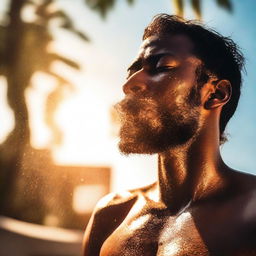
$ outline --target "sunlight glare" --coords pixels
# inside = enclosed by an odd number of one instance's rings
[[[98,200],[103,196],[105,192],[105,187],[102,185],[99,184],[95,185],[81,185],[76,187],[73,194],[73,209],[79,214],[89,213],[90,214],[93,210]]]
[[[35,12],[35,6],[27,4],[27,5],[24,6],[26,7],[23,7],[21,14],[22,19],[27,22],[34,22],[36,20],[37,16]]]
[[[6,99],[7,93],[7,86],[6,81],[4,77],[0,77],[0,105],[1,103],[0,110],[1,127],[0,138],[0,143],[4,142],[6,138],[11,131],[14,127],[14,116],[12,111],[8,105],[7,98]]]
[[[51,133],[49,129],[46,125],[44,121],[45,113],[45,105],[47,96],[54,88],[56,83],[55,79],[42,73],[38,73],[33,76],[31,86],[26,90],[25,94],[30,116],[31,116],[30,120],[31,134],[31,144],[34,148],[38,149],[48,147],[50,143],[51,139]]]

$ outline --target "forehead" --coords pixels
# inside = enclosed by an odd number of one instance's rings
[[[159,54],[167,52],[179,57],[185,57],[193,55],[192,53],[194,46],[194,45],[190,38],[185,35],[180,34],[182,35],[164,36],[151,36],[144,40],[141,45],[140,48],[139,52],[139,56],[146,58],[151,55]]]

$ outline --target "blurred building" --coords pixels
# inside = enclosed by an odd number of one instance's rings
[[[98,200],[106,194],[110,192],[110,181],[111,171],[109,167],[99,166],[100,167],[82,166],[59,166],[53,163],[50,156],[47,151],[42,151],[31,149],[26,151],[23,160],[23,165],[18,175],[14,189],[9,197],[8,207],[5,210],[5,215],[16,219],[32,223],[58,227],[84,230],[91,214]]]

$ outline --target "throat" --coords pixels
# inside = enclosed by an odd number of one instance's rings
[[[181,212],[195,202],[200,201],[218,194],[227,185],[225,181],[225,165],[219,156],[218,161],[202,161],[198,155],[193,156],[187,152],[185,153],[181,151],[170,154],[170,152],[158,155],[158,171],[159,181],[158,185],[159,193],[159,199],[175,214]]]

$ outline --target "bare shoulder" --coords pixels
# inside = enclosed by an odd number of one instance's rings
[[[244,209],[245,213],[244,215],[245,219],[251,220],[249,221],[255,224],[255,231],[256,229],[256,206],[255,208],[256,202],[256,176],[254,175],[248,174],[244,174],[245,178],[245,187],[247,187],[244,194],[245,196],[245,201],[244,199],[245,204]],[[247,186],[246,185],[247,183]]]
[[[99,200],[95,208],[94,213],[96,213],[103,210],[103,211],[108,208],[111,207],[121,205],[129,201],[134,198],[135,195],[132,193],[128,191],[123,191],[121,192],[113,192],[105,196]]]
[[[243,219],[247,222],[251,224],[254,224],[256,229],[256,206],[255,208],[256,202],[256,177],[255,175],[236,171],[234,175],[235,180],[234,185],[235,183],[235,188],[234,188],[237,192],[238,196],[238,200],[240,203],[240,209],[242,210],[243,214]]]
[[[246,192],[244,193],[243,202],[241,205],[242,213],[242,218],[244,222],[244,226],[247,230],[243,233],[246,238],[246,242],[249,249],[250,248],[255,254],[256,250],[256,206],[255,208],[256,202],[256,176],[248,174],[244,174],[244,178],[247,182],[248,187],[247,188]]]
[[[125,191],[115,192],[109,194],[100,199],[95,208],[94,213],[101,211],[107,210],[109,208],[121,207],[125,205],[131,201],[137,200],[139,196],[144,196],[155,187],[156,183],[152,184],[138,188]]]
[[[233,179],[234,181],[235,186],[237,186],[237,190],[238,188],[241,192],[242,193],[252,193],[256,188],[256,176],[252,174],[239,171],[234,171]]]
[[[99,255],[100,249],[102,245],[107,238],[122,222],[129,212],[130,210],[137,200],[139,196],[149,190],[151,186],[115,193],[111,193],[103,197],[97,204],[94,210],[86,229],[84,237],[83,246],[84,256]]]
[[[107,238],[120,224],[125,216],[129,211],[129,209],[136,200],[136,195],[127,191],[123,192],[117,193],[111,193],[107,195],[100,199],[95,208],[92,214],[88,224],[85,231],[83,242],[83,256],[90,256],[99,255],[101,246]]]

